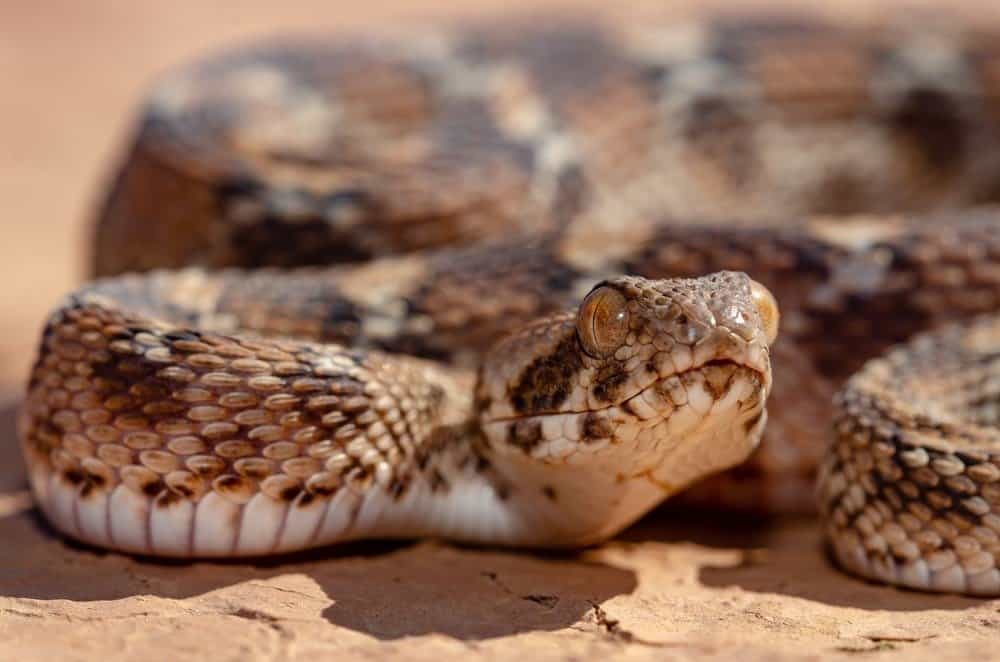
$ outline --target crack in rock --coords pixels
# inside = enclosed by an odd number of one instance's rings
[[[290,639],[294,637],[294,633],[289,630],[284,626],[279,618],[265,612],[245,607],[241,607],[224,613],[231,616],[248,620],[261,622],[274,631],[283,639]]]

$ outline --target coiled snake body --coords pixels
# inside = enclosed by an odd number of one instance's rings
[[[19,427],[35,497],[55,528],[104,548],[171,556],[260,555],[358,538],[430,535],[507,545],[574,546],[606,539],[675,491],[745,460],[760,439],[774,365],[774,385],[765,439],[748,463],[701,483],[681,498],[731,507],[790,511],[810,503],[818,466],[820,510],[836,560],[858,575],[924,589],[1000,595],[1000,386],[1000,321],[982,315],[1000,304],[1000,220],[990,206],[1000,195],[1000,52],[988,32],[945,20],[846,25],[810,20],[707,20],[684,24],[652,18],[642,21],[490,26],[266,45],[218,56],[172,73],[157,84],[99,219],[94,262],[97,280],[69,296],[47,322]]]

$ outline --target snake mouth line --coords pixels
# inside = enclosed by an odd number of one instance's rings
[[[728,357],[712,359],[693,366],[685,370],[659,377],[641,388],[635,393],[615,404],[592,411],[606,411],[613,408],[631,408],[629,403],[641,397],[649,390],[674,378],[681,378],[696,373],[701,373],[705,370],[712,367],[727,368],[732,371],[731,380],[741,371],[745,371],[755,378],[759,386],[766,393],[770,386],[770,381],[766,369],[754,367],[748,362]],[[677,408],[684,407],[685,405],[676,405]]]
[[[485,420],[482,423],[501,423],[536,418],[542,418],[554,416],[582,415],[607,411],[625,406],[631,401],[643,395],[647,390],[672,378],[681,378],[687,375],[700,372],[706,368],[711,367],[732,368],[735,372],[741,369],[746,370],[756,376],[765,392],[770,389],[770,380],[765,361],[762,365],[755,365],[754,361],[741,357],[718,357],[691,366],[685,370],[658,375],[655,379],[637,389],[626,397],[602,407],[582,409],[570,409],[554,411],[546,411],[514,416],[497,417]]]

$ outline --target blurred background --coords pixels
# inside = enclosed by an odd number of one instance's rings
[[[0,392],[17,393],[31,360],[40,326],[47,311],[85,276],[91,210],[126,139],[136,111],[152,79],[165,68],[212,49],[253,37],[300,30],[338,31],[362,29],[367,25],[488,18],[503,13],[595,11],[609,5],[591,0],[470,0],[458,3],[441,0],[370,0],[361,3],[332,0],[255,0],[244,2],[97,0],[50,0],[43,2],[0,0],[0,297]],[[864,14],[884,10],[885,2],[849,1],[815,8],[826,13]],[[711,2],[713,8],[754,10],[760,7],[802,7],[801,3],[778,0],[765,1]],[[658,11],[676,12],[679,17],[706,8],[706,2],[655,2]],[[983,1],[960,3],[967,10],[978,11]]]

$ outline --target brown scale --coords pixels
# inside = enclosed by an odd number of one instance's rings
[[[759,123],[776,120],[789,126],[818,125],[861,117],[881,130],[899,133],[900,161],[909,164],[885,185],[852,201],[849,186],[834,204],[803,204],[803,209],[855,211],[913,208],[915,202],[954,205],[945,173],[967,174],[979,145],[941,157],[941,146],[992,138],[992,120],[979,114],[976,99],[993,99],[990,50],[977,43],[975,30],[954,30],[956,70],[969,80],[948,71],[930,79],[901,53],[921,36],[889,24],[880,28],[839,26],[806,20],[735,27],[735,21],[709,23],[704,48],[674,59],[635,58],[630,40],[613,26],[577,21],[567,26],[525,26],[519,30],[474,30],[456,36],[456,45],[441,63],[422,63],[394,38],[259,47],[194,65],[166,77],[149,109],[153,121],[136,134],[136,169],[151,159],[159,170],[133,178],[129,163],[102,214],[97,272],[106,274],[158,264],[136,251],[163,237],[163,266],[194,262],[210,266],[319,263],[365,258],[545,226],[548,221],[529,189],[548,133],[527,137],[509,133],[490,112],[493,88],[483,82],[491,65],[501,62],[525,80],[530,91],[519,103],[549,105],[557,130],[570,133],[588,146],[578,167],[594,185],[619,169],[598,164],[622,144],[655,144],[658,128],[674,118],[657,116],[657,97],[670,98],[672,76],[691,61],[713,64],[763,89],[761,104],[745,110],[746,99],[695,98],[685,121],[708,129],[694,132],[715,144],[721,125],[742,127],[719,144],[722,168],[763,178],[752,186],[767,188],[766,173],[750,172],[735,162],[755,163],[756,141],[747,137]],[[289,131],[245,144],[231,137],[253,132],[259,122],[294,122],[318,102],[343,113],[341,121],[313,119],[303,126],[321,134],[314,143],[298,144],[304,131]],[[448,94],[452,70],[483,86],[459,98]],[[864,91],[880,87],[889,73],[900,89],[886,89],[888,107]],[[250,84],[261,72],[282,72],[267,94]],[[642,158],[624,153],[614,163],[629,161],[628,172],[641,173]],[[206,200],[195,214],[165,200]],[[290,153],[305,162],[273,169],[271,161]],[[851,171],[831,173],[827,188],[834,191]],[[748,177],[733,176],[723,188],[745,188]],[[734,191],[709,189],[704,194],[724,200]],[[163,181],[176,180],[169,196],[158,194]],[[484,120],[466,126],[471,106]],[[218,183],[218,191],[195,193],[206,184]],[[232,197],[249,196],[247,204],[230,204]],[[844,111],[822,110],[833,102]],[[743,213],[755,216],[747,199]],[[222,112],[231,105],[244,112]]]
[[[826,426],[816,422],[829,419],[829,383],[854,370],[866,357],[936,321],[937,310],[970,314],[993,307],[997,282],[987,262],[968,261],[967,246],[977,246],[978,253],[990,257],[995,236],[988,232],[992,219],[972,217],[950,226],[935,224],[934,218],[858,252],[828,239],[811,225],[733,230],[663,227],[643,251],[614,268],[650,276],[690,275],[717,268],[745,269],[774,289],[785,308],[784,337],[775,349],[776,397],[805,398],[805,394],[814,394],[808,408],[773,414],[765,442],[753,462],[704,487],[699,498],[745,507],[766,502],[769,476],[798,474],[805,490],[825,442]],[[507,263],[496,260],[497,246],[432,256],[429,280],[418,284],[420,295],[404,294],[410,314],[461,309],[465,298],[473,295],[480,310],[475,327],[445,326],[446,346],[438,334],[380,338],[381,347],[446,358],[441,349],[481,348],[511,324],[519,318],[507,290],[494,284],[506,282]],[[332,297],[330,310],[364,311],[348,299],[341,305],[333,285],[323,285],[332,295],[316,289],[316,284],[336,282],[297,275],[288,280],[277,277],[232,278],[228,283],[220,310],[230,312],[243,302],[256,307],[256,314],[241,313],[241,326],[303,314],[300,299]],[[519,253],[529,264],[538,263],[540,276],[548,269],[559,277],[532,281],[540,301],[519,309],[525,317],[567,299],[574,284],[570,274],[586,282],[587,274],[560,266],[550,244],[514,244],[504,249],[511,258]],[[892,283],[926,273],[933,277],[944,261],[957,276],[924,284],[921,297],[901,298]],[[355,327],[335,338],[363,345],[370,342]],[[779,444],[795,444],[798,459],[792,464]],[[547,378],[540,381],[547,393],[561,381]],[[615,375],[610,373],[596,385],[599,390],[613,383]],[[269,305],[290,312],[268,314]],[[763,491],[750,497],[748,492],[760,485]],[[879,257],[887,251],[892,258],[887,263]],[[477,328],[489,331],[479,341]],[[517,392],[531,391],[526,382]],[[436,298],[439,287],[445,299]]]
[[[971,575],[992,566],[1000,552],[1000,488],[1000,460],[995,393],[991,410],[980,413],[982,386],[996,370],[1000,349],[996,341],[996,319],[986,318],[964,330],[954,327],[914,341],[873,362],[850,381],[837,402],[837,440],[827,457],[820,486],[821,510],[835,532],[859,533],[869,559],[902,564],[924,556],[945,569],[958,562]],[[870,573],[845,561],[851,572]],[[886,547],[886,530],[892,539]]]
[[[129,317],[92,303],[79,302],[66,309],[50,322],[45,342],[48,352],[35,368],[29,390],[29,421],[24,441],[40,461],[60,466],[67,481],[80,486],[84,499],[93,490],[110,488],[117,480],[105,468],[117,466],[120,479],[165,506],[179,498],[197,498],[209,487],[242,503],[259,488],[287,501],[303,491],[329,495],[338,476],[374,470],[364,457],[351,456],[331,473],[322,473],[321,460],[364,439],[365,431],[381,425],[381,435],[362,444],[373,452],[382,439],[393,439],[388,450],[395,463],[409,453],[403,438],[420,439],[438,401],[433,384],[416,386],[415,408],[394,426],[381,423],[384,407],[366,395],[354,370],[373,386],[381,371],[378,357],[357,358],[341,352],[337,368],[322,364],[331,356],[294,343],[198,334],[176,333],[137,317]],[[45,368],[51,357],[70,356],[79,362],[59,372]],[[406,368],[391,371],[402,395],[409,397]],[[78,394],[68,404],[60,386]],[[52,411],[50,405],[78,407]],[[389,411],[399,406],[391,397]],[[87,461],[100,468],[88,471]],[[82,468],[74,457],[85,457]],[[376,457],[384,458],[382,445]]]
[[[685,53],[638,54],[633,38],[661,27],[590,24],[505,30],[492,26],[453,36],[458,46],[430,64],[390,39],[266,46],[208,59],[172,73],[156,90],[98,220],[93,272],[100,275],[197,263],[208,267],[316,264],[363,259],[490,237],[502,243],[425,254],[427,271],[378,307],[358,300],[339,286],[340,271],[311,276],[231,273],[197,303],[168,301],[173,279],[104,283],[100,291],[143,315],[172,319],[219,334],[165,342],[188,359],[156,370],[135,356],[112,359],[111,343],[130,348],[140,342],[120,319],[121,337],[109,337],[79,310],[70,308],[71,323],[51,323],[33,379],[29,442],[45,457],[68,444],[82,454],[91,443],[101,463],[117,469],[156,449],[153,437],[121,429],[95,411],[106,409],[169,421],[190,410],[201,420],[170,426],[169,452],[188,458],[182,475],[163,482],[193,491],[225,475],[253,482],[235,472],[239,442],[224,460],[210,453],[239,433],[255,431],[254,449],[278,467],[293,449],[310,448],[324,462],[361,433],[356,413],[331,410],[351,395],[281,390],[319,359],[308,350],[277,346],[296,360],[263,357],[272,340],[239,356],[218,356],[216,340],[236,329],[354,344],[474,365],[495,337],[531,318],[560,309],[586,284],[619,270],[654,277],[693,275],[721,269],[744,270],[774,291],[784,312],[782,339],[774,349],[776,401],[796,398],[795,406],[773,408],[767,439],[752,464],[739,468],[709,498],[729,506],[768,506],[769,488],[789,477],[809,483],[828,434],[829,392],[872,355],[942,321],[993,311],[1000,305],[1000,246],[994,212],[955,213],[956,207],[1000,201],[1000,166],[995,159],[1000,108],[1000,58],[990,26],[946,25],[953,64],[929,79],[911,59],[922,32],[895,25],[840,26],[809,19],[733,27],[733,22],[705,23],[706,43]],[[886,139],[893,165],[869,183],[843,164],[830,165],[807,133],[800,150],[823,176],[791,208],[760,227],[754,195],[783,186],[760,169],[760,126],[819,132],[856,121]],[[584,208],[570,223],[606,222],[595,230],[597,253],[627,239],[645,221],[664,222],[623,259],[597,256],[592,271],[564,258],[557,240],[529,243],[508,236],[551,227],[552,219],[532,196],[544,147],[561,130],[583,146],[558,172],[578,174],[572,187]],[[684,203],[648,217],[628,210],[663,206],[646,188],[607,212],[595,191],[616,193],[643,176],[662,190],[694,163],[666,175],[651,166],[658,147],[680,137],[684,153],[726,175],[684,188]],[[690,66],[718,69],[760,91],[754,104],[734,93],[722,99],[716,86],[692,96],[675,117],[662,110],[677,95],[676,77]],[[512,101],[484,84],[463,101],[443,92],[463,70],[482,77],[489,63],[503,63],[522,81]],[[858,242],[829,238],[859,223],[805,217],[813,212],[880,212],[918,208],[937,211],[927,219],[870,219]],[[504,128],[501,118],[537,102],[551,111],[554,125],[526,138]],[[310,144],[298,130],[266,134],[271,121],[316,130],[316,100],[347,118]],[[258,99],[238,85],[240,73],[280,70],[277,96]],[[401,309],[402,327],[371,338],[363,322]],[[274,375],[223,371],[240,357],[265,362]],[[69,451],[64,461],[75,480],[100,481]],[[211,420],[215,412],[202,406],[245,412],[241,420]],[[783,442],[797,451],[791,464],[768,449]],[[333,474],[371,471],[352,458]],[[70,431],[74,415],[95,436]],[[289,439],[268,442],[276,428],[294,432]],[[98,393],[102,400],[72,406],[70,401]],[[101,440],[127,434],[134,447]],[[307,400],[313,409],[277,414]],[[934,37],[941,25],[931,20],[924,31]],[[218,404],[198,404],[204,391]],[[341,436],[319,433],[335,425]]]
[[[211,267],[316,264],[364,259],[381,254],[463,242],[494,233],[493,227],[516,223],[528,197],[522,166],[498,155],[504,140],[499,138],[475,159],[447,147],[449,132],[464,139],[449,117],[460,117],[462,100],[441,97],[442,82],[397,56],[377,55],[372,43],[362,41],[333,48],[316,41],[289,57],[289,49],[279,45],[248,50],[240,57],[226,59],[224,65],[195,66],[168,76],[136,137],[136,158],[154,171],[123,174],[102,210],[96,261],[98,275],[152,267],[136,247],[162,234],[172,256],[168,266],[196,263]],[[197,214],[159,200],[188,198],[201,191]],[[279,72],[278,93],[260,91],[252,82]],[[190,88],[198,97],[196,104],[174,100],[174,88]],[[310,130],[319,133],[313,143],[297,144]],[[320,114],[308,120],[295,115],[299,109]],[[349,123],[355,130],[341,131],[338,123]],[[114,236],[130,239],[128,243],[114,242]],[[160,184],[159,170],[171,185]],[[281,123],[303,123],[291,129]]]

